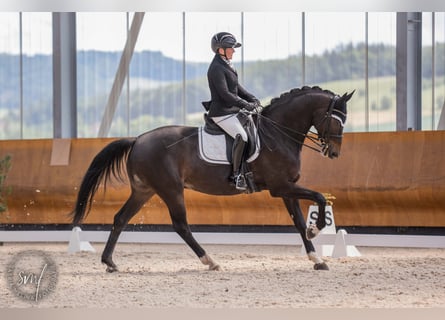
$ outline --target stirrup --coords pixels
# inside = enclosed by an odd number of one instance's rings
[[[247,190],[247,184],[245,178],[243,174],[239,174],[234,177],[235,182],[235,188],[239,190]]]

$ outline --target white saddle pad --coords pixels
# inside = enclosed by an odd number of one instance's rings
[[[218,135],[213,135],[209,134],[205,131],[203,127],[199,127],[198,131],[199,141],[199,152],[200,158],[207,162],[215,164],[221,164],[226,165],[230,164],[230,163],[227,157],[225,136],[224,134]],[[251,157],[246,160],[249,163],[255,160],[259,156],[260,146],[259,139],[257,139],[255,151]]]

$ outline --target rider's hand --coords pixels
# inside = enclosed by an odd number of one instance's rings
[[[251,102],[257,106],[257,107],[261,107],[261,103],[260,100],[259,100],[256,98],[254,98]]]
[[[262,105],[257,105],[255,108],[256,113],[261,113],[264,108],[265,107],[260,106]]]
[[[263,106],[261,104],[260,100],[259,100],[256,98],[255,98],[250,102],[255,105],[255,108],[254,109],[256,113],[261,113],[263,109]]]
[[[247,109],[245,110],[251,111],[255,110],[256,106],[256,104],[250,102],[244,101],[242,104],[242,108]]]

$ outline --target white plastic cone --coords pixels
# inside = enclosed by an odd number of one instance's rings
[[[71,253],[83,251],[86,251],[95,252],[95,250],[88,241],[81,241],[80,238],[81,228],[77,226],[75,227],[74,227],[71,233],[70,239],[68,247],[68,252]]]
[[[355,246],[351,245],[346,245],[345,235],[348,233],[343,229],[341,229],[337,232],[334,247],[332,254],[333,259],[334,258],[347,257],[354,257],[361,256],[360,252],[358,250]]]

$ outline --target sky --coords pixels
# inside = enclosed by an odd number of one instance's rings
[[[244,17],[245,32],[244,37],[245,43],[244,52],[246,60],[257,59],[282,58],[291,53],[301,52],[301,13],[246,13]],[[343,13],[346,18],[338,18],[339,14],[327,14],[315,13],[306,15],[306,51],[310,54],[334,47],[341,41],[358,42],[364,40],[364,14]],[[191,61],[207,61],[212,55],[210,48],[210,39],[214,33],[225,30],[232,32],[241,42],[241,13],[197,13],[185,13],[186,25],[186,50]],[[87,50],[91,49],[111,51],[121,51],[125,43],[125,30],[127,22],[125,13],[96,13],[79,13],[77,19],[78,30],[77,34],[78,40],[77,45],[79,50]],[[162,51],[165,55],[178,59],[182,58],[182,13],[178,12],[158,13],[146,13],[136,49],[138,51],[150,49]],[[28,54],[51,53],[51,15],[47,13],[23,13],[24,48]],[[18,13],[0,13],[0,51],[19,52],[19,44],[18,39],[9,39],[11,34],[19,34]],[[381,42],[390,43],[395,41],[388,32],[379,35]],[[318,36],[313,30],[323,30]],[[350,28],[351,24],[360,27]],[[335,22],[335,29],[330,27]],[[348,29],[347,37],[343,37]],[[248,26],[255,26],[254,30]],[[343,38],[339,39],[341,33]]]
[[[244,46],[235,53],[234,60],[239,59],[243,53],[245,61],[282,58],[302,52],[302,12],[248,12],[243,14],[244,35],[241,30],[241,12],[186,12],[185,19],[186,58],[190,61],[209,61],[213,54],[210,49],[210,40],[213,34],[220,31],[232,32]],[[333,49],[340,44],[365,42],[365,12],[307,12],[305,16],[305,52],[310,55]],[[125,12],[79,12],[77,16],[77,50],[90,50],[121,51],[125,45],[127,23],[131,23],[132,13],[127,16]],[[183,31],[183,12],[147,12],[145,16],[135,51],[150,50],[161,51],[164,55],[177,59],[182,59],[183,51],[182,37]],[[23,16],[23,51],[30,55],[38,53],[50,54],[52,49],[51,44],[51,13],[25,12]],[[368,32],[368,42],[373,43],[395,44],[396,26],[396,14],[388,12],[370,12],[368,16],[369,25]],[[10,35],[17,35],[19,30],[18,12],[0,12],[0,52],[19,53],[19,38]],[[444,13],[436,13],[436,41],[445,41]],[[424,39],[431,39],[431,13],[423,13]]]

